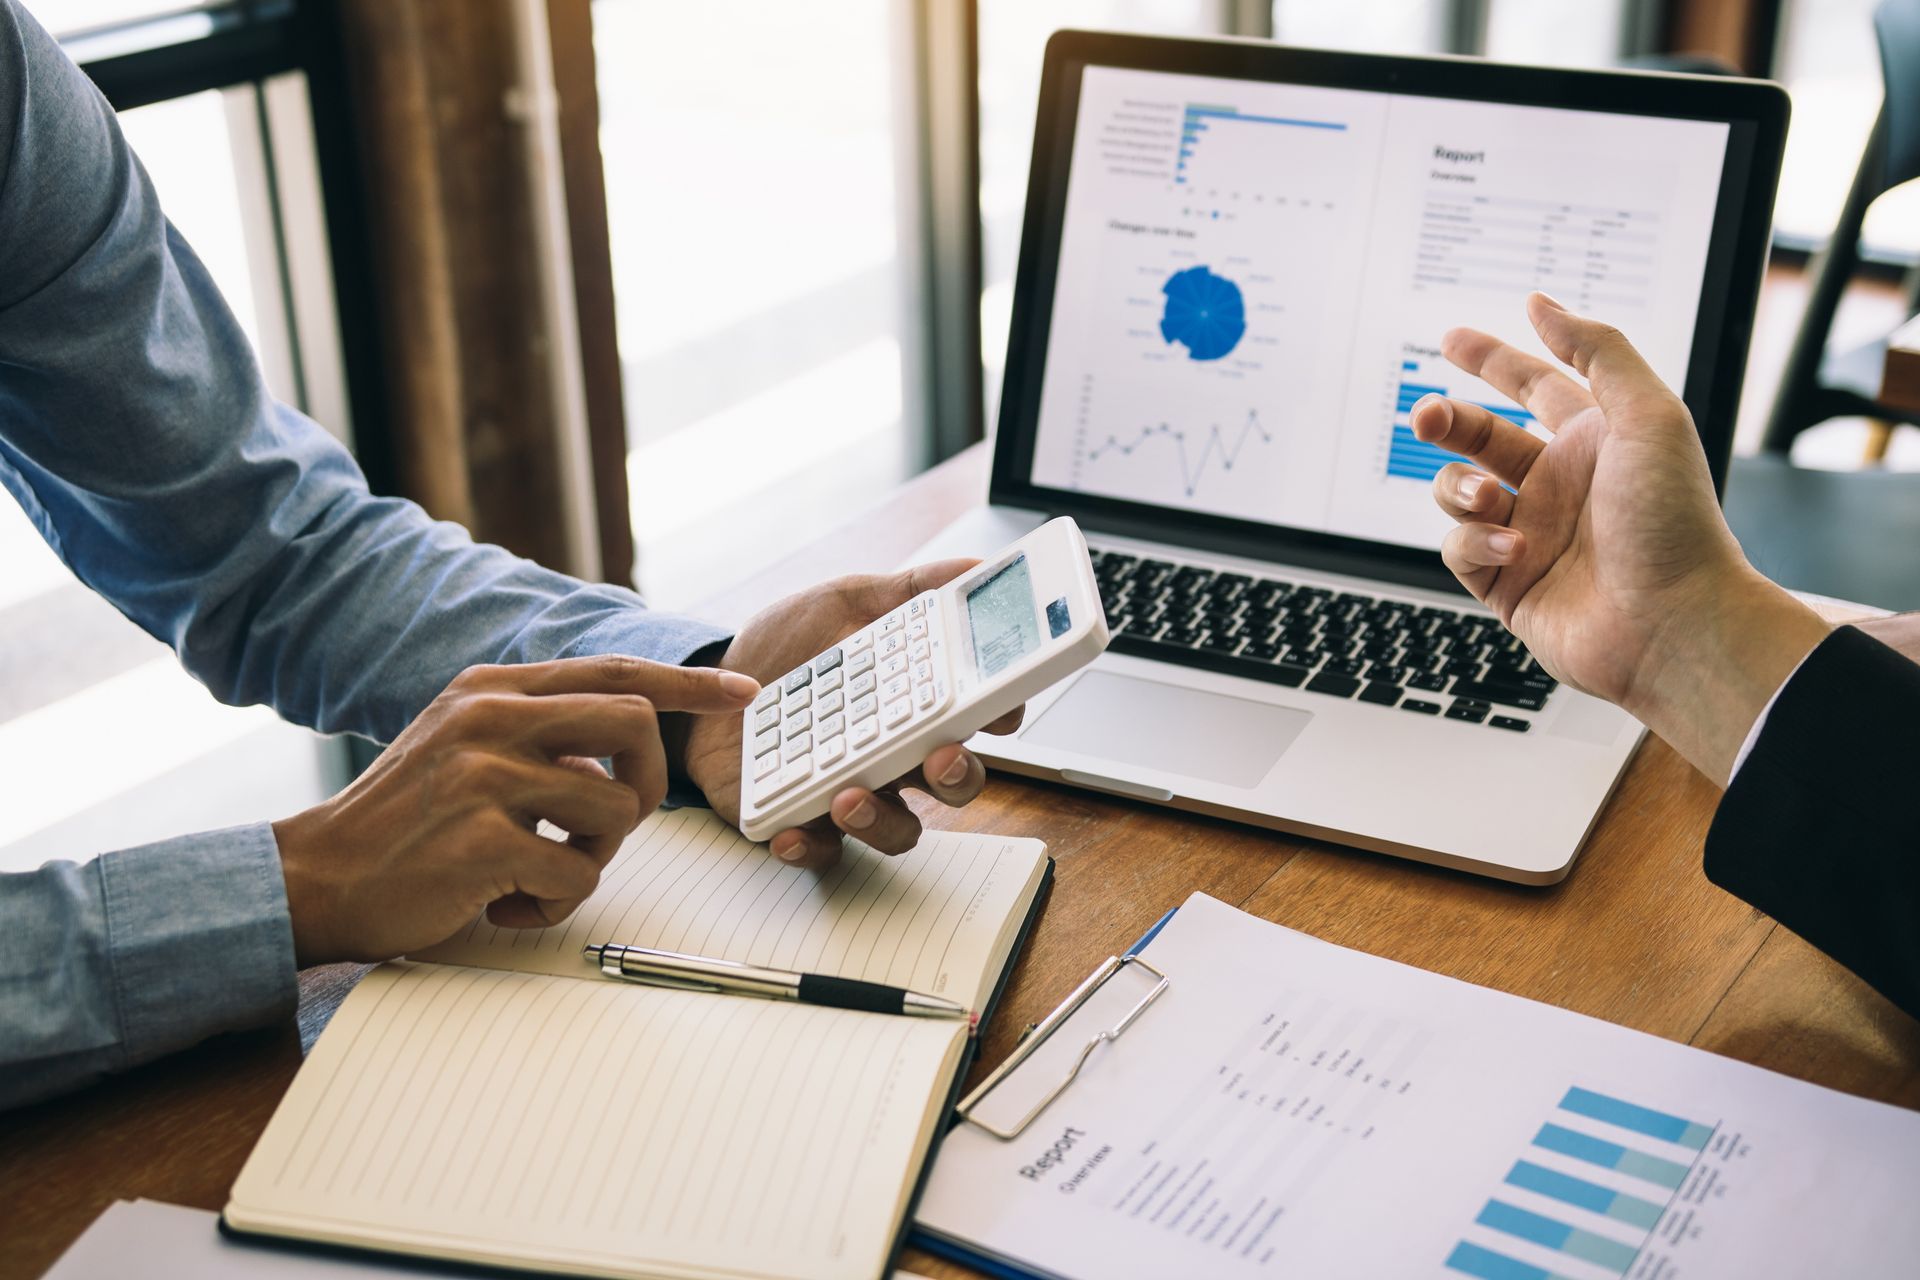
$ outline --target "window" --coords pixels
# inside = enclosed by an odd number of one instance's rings
[[[904,349],[911,312],[899,235],[898,156],[910,145],[900,6],[885,0],[659,5],[639,0],[596,0],[593,12],[619,342],[627,406],[630,490],[640,585],[657,605],[685,606],[841,522],[888,491],[923,460],[902,419]]]
[[[1599,67],[1617,63],[1623,50],[1629,0],[1492,0],[1486,19],[1485,54],[1492,59],[1525,64]]]
[[[1876,0],[1791,0],[1785,11],[1778,74],[1792,95],[1792,118],[1775,215],[1778,234],[1789,243],[1816,246],[1829,236],[1852,183],[1881,102],[1880,58],[1871,20]],[[1862,237],[1870,251],[1910,260],[1920,251],[1920,183],[1890,193],[1870,209]]]
[[[179,667],[166,645],[148,636],[73,577],[11,500],[0,499],[0,775],[7,779],[8,803],[0,814],[0,870],[28,869],[50,858],[73,859],[187,832],[285,816],[329,795],[348,775],[341,745],[279,721],[269,709],[223,707]],[[295,235],[319,224],[319,211],[291,197],[317,190],[300,76],[278,76],[269,81],[205,90],[121,112],[122,128],[152,179],[168,216],[200,255],[252,341],[274,393],[346,430],[331,298],[310,296],[329,271],[322,234]],[[89,48],[122,38],[106,25],[156,9],[177,16],[184,6],[127,0],[61,0],[57,25],[66,32],[86,31]],[[269,182],[268,139],[279,183]],[[282,231],[298,255],[281,254]]]
[[[978,8],[980,65],[979,96],[983,287],[981,317],[987,429],[996,423],[1035,116],[1046,39],[1054,30],[1073,26],[1174,34],[1218,34],[1222,7],[1211,0],[1065,0],[1036,5],[1022,0],[980,0]]]
[[[1382,53],[1417,54],[1449,49],[1448,6],[1435,0],[1352,0],[1348,3],[1329,4],[1321,0],[1273,0],[1274,37],[1282,43]]]

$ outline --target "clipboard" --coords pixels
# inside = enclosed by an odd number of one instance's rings
[[[1096,1048],[1116,1041],[1172,983],[1169,976],[1139,958],[1139,954],[1177,914],[1178,907],[1170,910],[1121,954],[1105,961],[1044,1019],[1025,1028],[1014,1052],[956,1105],[952,1127],[968,1123],[1005,1142],[1019,1137],[1071,1084]],[[1011,1129],[1001,1129],[970,1114],[1108,981],[1128,968],[1137,968],[1154,977],[1156,983],[1113,1026],[1091,1036],[1066,1073]],[[1002,1280],[1049,1280],[1042,1274],[1010,1265],[1005,1259],[976,1251],[946,1238],[935,1236],[912,1224],[907,1234],[907,1242],[929,1253],[962,1264]],[[929,1158],[923,1171],[923,1183],[934,1162]]]

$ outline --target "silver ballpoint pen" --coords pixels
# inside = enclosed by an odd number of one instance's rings
[[[680,990],[739,994],[855,1010],[925,1017],[973,1019],[970,1009],[951,1000],[888,985],[826,975],[800,973],[662,950],[608,943],[585,945],[583,954],[609,976]]]

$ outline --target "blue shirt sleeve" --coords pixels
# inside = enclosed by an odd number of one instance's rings
[[[165,218],[107,103],[15,0],[0,0],[0,479],[69,567],[141,627],[172,646],[188,669],[226,703],[269,703],[285,718],[322,730],[390,740],[465,666],[619,652],[678,664],[727,634],[697,620],[649,610],[632,591],[570,579],[488,545],[400,500],[371,497],[352,457],[320,427],[269,395],[245,338],[202,265]],[[75,1081],[283,1011],[293,1000],[292,952],[272,835],[248,828],[0,878],[0,938],[56,939],[67,955],[54,969],[0,941],[0,1102],[47,1091],[46,1069]],[[172,977],[134,996],[113,974],[163,956]],[[241,953],[272,975],[271,989],[231,991]]]

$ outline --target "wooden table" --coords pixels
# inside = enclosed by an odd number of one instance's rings
[[[1331,941],[1668,1037],[1870,1098],[1920,1109],[1920,1026],[1772,920],[1706,882],[1699,852],[1718,792],[1661,742],[1650,739],[1629,768],[1570,878],[1548,889],[1525,888],[1039,783],[1000,778],[966,811],[921,810],[935,824],[956,828],[1043,836],[1058,862],[1056,885],[981,1055],[989,1065],[1008,1053],[1018,1028],[1040,1017],[1101,960],[1195,890]],[[221,1038],[78,1095],[0,1117],[0,1277],[38,1276],[112,1199],[145,1197],[217,1210],[317,1031],[362,970],[346,965],[303,974],[300,1025]],[[984,489],[986,452],[980,447],[912,482],[879,508],[714,601],[709,614],[735,622],[768,599],[826,577],[896,563]],[[970,1274],[922,1255],[909,1255],[907,1266],[940,1278]]]
[[[1890,336],[1884,359],[1882,384],[1879,398],[1883,403],[1910,413],[1920,414],[1920,316],[1916,316],[1905,323]]]

